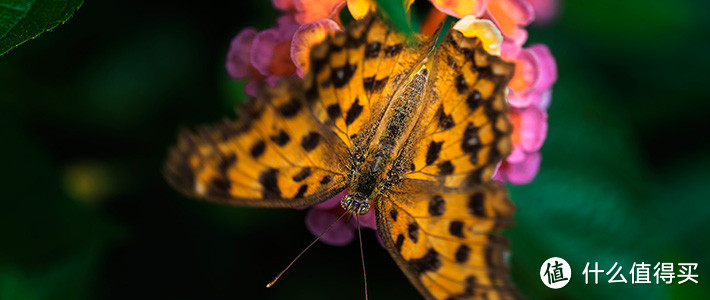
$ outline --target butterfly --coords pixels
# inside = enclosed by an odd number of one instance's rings
[[[361,215],[375,209],[378,232],[388,252],[413,285],[426,299],[520,298],[510,280],[507,261],[508,241],[498,233],[511,225],[515,209],[503,184],[490,180],[498,163],[510,153],[512,127],[507,117],[506,89],[515,65],[486,52],[478,38],[466,36],[451,28],[437,47],[435,37],[410,39],[396,31],[373,12],[311,48],[310,70],[303,79],[284,80],[275,87],[263,87],[258,97],[241,106],[237,118],[192,131],[181,130],[176,146],[169,151],[164,173],[170,184],[189,196],[228,204],[261,207],[302,207],[324,202],[347,188],[350,192],[340,203],[350,214]]]

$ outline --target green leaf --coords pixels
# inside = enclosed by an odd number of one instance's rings
[[[409,34],[411,31],[407,13],[404,6],[402,1],[394,0],[396,1],[376,0],[377,3],[384,13],[390,20],[392,24],[399,31]]]
[[[44,32],[51,30],[61,23],[66,22],[83,3],[83,0],[4,0],[0,2],[0,56],[30,39],[35,38]]]

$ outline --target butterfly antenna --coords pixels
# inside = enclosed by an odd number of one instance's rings
[[[365,288],[365,299],[368,300],[367,283],[366,271],[365,266],[363,250],[362,243],[361,230],[360,228],[359,215],[356,215],[357,224],[358,230],[358,234],[360,249],[361,258],[363,271],[364,280]]]
[[[266,285],[266,289],[272,287],[275,283],[293,264],[311,247],[325,234],[339,221],[350,211],[345,211],[337,220],[330,224],[326,230],[322,233],[312,242],[294,258],[288,266],[283,270],[270,282]]]

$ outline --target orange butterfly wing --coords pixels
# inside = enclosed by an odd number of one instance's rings
[[[405,192],[396,192],[376,204],[378,231],[389,252],[416,288],[428,299],[511,299],[520,298],[509,279],[509,268],[507,262],[507,239],[497,234],[503,229],[511,225],[515,206],[509,201],[505,188],[499,183],[490,182],[475,187],[464,193],[458,192],[436,191],[428,187],[417,191],[413,188]]]
[[[172,185],[187,194],[199,198],[238,205],[272,207],[292,207],[309,205],[327,200],[345,188],[345,162],[349,151],[340,139],[313,118],[303,94],[302,86],[297,82],[282,82],[277,88],[263,88],[260,96],[240,108],[238,121],[228,121],[209,127],[202,128],[195,133],[184,130],[180,135],[176,147],[171,150],[166,163],[165,176]]]
[[[440,44],[428,66],[431,71],[422,98],[429,110],[424,112],[407,147],[410,151],[402,155],[396,163],[402,166],[410,166],[400,182],[376,202],[378,231],[389,252],[409,279],[427,299],[514,299],[520,297],[509,279],[509,268],[506,261],[508,242],[498,233],[511,224],[515,207],[509,200],[505,187],[490,180],[495,167],[511,150],[510,136],[512,128],[506,116],[507,104],[505,93],[515,66],[485,52],[478,38],[466,38],[459,31],[451,30]]]

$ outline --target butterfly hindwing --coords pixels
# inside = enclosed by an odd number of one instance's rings
[[[489,182],[464,192],[443,191],[439,193],[432,190],[425,191],[394,193],[376,204],[378,232],[391,255],[410,280],[427,299],[513,299],[519,297],[508,278],[509,270],[506,259],[508,241],[497,233],[511,225],[515,207],[509,200],[504,187],[500,183]]]
[[[491,178],[496,166],[511,150],[510,136],[512,128],[506,116],[507,104],[505,97],[508,83],[514,71],[514,65],[486,52],[478,38],[465,38],[460,31],[450,30],[437,49],[431,63],[431,74],[423,99],[430,99],[429,111],[423,116],[418,128],[419,136],[417,144],[413,146],[413,169],[406,178],[436,181],[448,187],[468,186],[487,181]]]
[[[288,81],[280,84],[275,88],[263,88],[260,96],[240,108],[238,121],[228,121],[192,132],[185,130],[180,134],[177,146],[171,150],[166,166],[165,175],[169,182],[186,193],[196,197],[235,204],[253,206],[288,207],[309,205],[326,200],[344,189],[345,185],[343,164],[346,159],[347,148],[339,139],[314,120],[304,100],[301,86]]]

